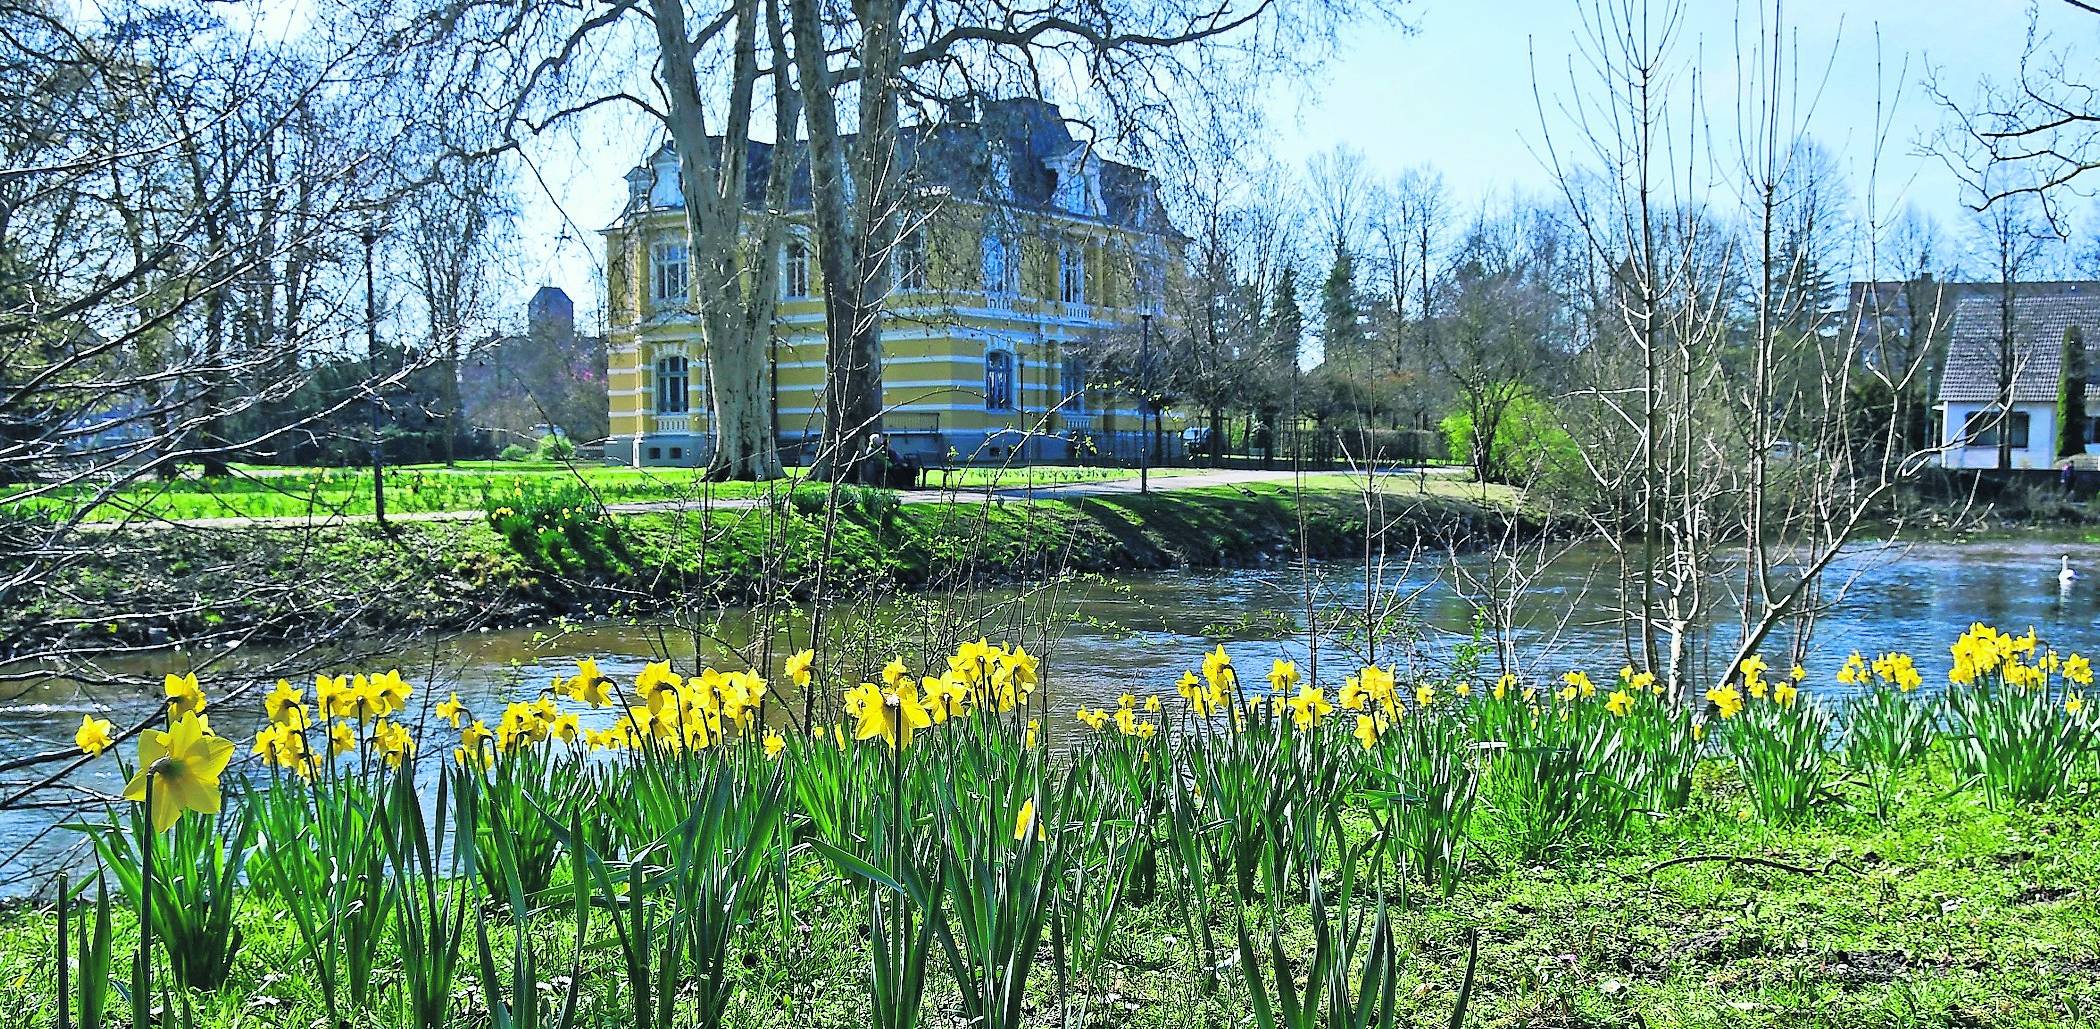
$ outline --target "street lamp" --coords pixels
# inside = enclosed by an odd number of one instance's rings
[[[1150,397],[1149,374],[1150,327],[1153,314],[1148,311],[1140,314],[1141,332],[1140,366],[1139,373],[1141,429],[1140,448],[1141,493],[1149,493],[1149,473],[1152,406]]]
[[[379,231],[374,224],[367,222],[359,233],[364,250],[364,267],[366,302],[368,401],[370,428],[370,461],[373,477],[373,495],[376,524],[384,531],[386,517],[383,478],[383,401],[379,391],[379,352],[376,328],[376,298],[374,280],[374,250]]]

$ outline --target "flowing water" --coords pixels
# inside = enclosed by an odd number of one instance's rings
[[[1317,565],[1309,581],[1295,569],[1195,571],[1114,576],[1048,591],[989,590],[946,600],[942,618],[973,617],[986,635],[1020,641],[1043,656],[1048,724],[1063,732],[1079,707],[1113,706],[1118,694],[1169,692],[1175,679],[1222,639],[1249,683],[1261,678],[1275,657],[1313,666],[1302,629],[1309,605],[1326,625],[1345,612],[1361,612],[1369,589],[1404,613],[1381,634],[1380,661],[1418,672],[1445,666],[1471,636],[1477,595],[1450,587],[1450,568],[1429,562],[1367,573],[1363,564]],[[1858,547],[1832,570],[1808,650],[1811,681],[1826,690],[1837,665],[1849,651],[1911,650],[1929,682],[1944,681],[1948,643],[1972,622],[1986,620],[2015,633],[2031,625],[2059,649],[2100,649],[2100,545],[2027,540]],[[756,630],[750,613],[732,610],[715,615],[700,642],[660,624],[611,623],[505,629],[431,641],[358,667],[375,670],[397,665],[419,689],[416,712],[456,691],[476,715],[494,723],[504,701],[531,697],[554,676],[572,674],[578,658],[597,657],[601,671],[625,683],[646,661],[669,656],[681,672],[703,663],[738,668]],[[1531,576],[1513,607],[1513,649],[1532,677],[1549,678],[1579,666],[1603,678],[1628,660],[1618,620],[1615,563],[1602,547],[1577,547]],[[145,716],[156,698],[137,694],[118,696],[56,681],[0,703],[0,760],[68,747],[84,712],[124,724]],[[77,832],[59,827],[75,810],[35,807],[0,811],[0,894],[34,888],[82,842]],[[841,652],[865,645],[870,675],[896,639],[911,639],[929,615],[927,598],[899,598],[882,607],[826,615],[849,636]],[[280,675],[283,657],[260,647],[215,656],[202,682],[213,697]],[[1736,615],[1723,609],[1700,634],[1694,652],[1707,678],[1735,637]],[[1336,683],[1364,660],[1360,645],[1330,640],[1319,653],[1319,679]],[[106,756],[75,772],[68,784],[104,796],[121,788],[115,763]],[[215,728],[238,739],[256,718],[252,707],[215,710]],[[206,657],[179,655],[124,670],[149,677]],[[2059,556],[2086,572],[2068,591],[2058,589]],[[791,640],[807,639],[807,611],[788,620]],[[28,780],[17,772],[5,786],[10,795]],[[800,698],[788,696],[786,718],[800,711]],[[1486,571],[1482,558],[1464,567],[1475,575]],[[423,756],[434,761],[446,750],[432,745]],[[1784,654],[1784,638],[1767,651]]]

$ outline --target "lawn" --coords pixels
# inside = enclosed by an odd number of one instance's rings
[[[8,501],[30,511],[69,517],[81,503],[93,503],[87,521],[229,518],[318,518],[368,516],[373,512],[372,476],[366,468],[291,468],[272,466],[236,466],[230,475],[208,478],[190,473],[178,479],[137,481],[97,501],[98,488],[82,485],[47,490]],[[796,485],[801,470],[792,470],[790,478],[773,484],[705,482],[696,470],[522,461],[487,461],[393,467],[386,470],[386,503],[389,514],[483,510],[486,496],[533,482],[580,481],[606,504],[745,499]],[[1007,469],[973,468],[928,470],[928,488],[968,490],[996,486],[1051,485],[1135,477],[1135,469],[1044,467]]]
[[[1480,850],[1454,895],[1393,910],[1402,959],[1403,1024],[1448,1026],[1465,961],[1465,933],[1479,931],[1481,954],[1468,1026],[1499,1027],[2060,1026],[2100,1019],[2100,828],[2092,798],[1994,812],[1955,785],[1937,762],[1887,824],[1839,802],[1798,827],[1775,827],[1738,818],[1739,785],[1712,774],[1690,813],[1654,820],[1613,845],[1568,847],[1538,862]],[[866,914],[823,864],[805,854],[793,862],[794,911],[752,921],[728,968],[737,995],[727,1025],[804,1028],[865,1025]],[[1248,997],[1231,963],[1231,898],[1218,890],[1211,929],[1228,954],[1219,990],[1206,995],[1191,971],[1202,959],[1171,903],[1131,904],[1088,992],[1094,1024],[1139,1029],[1243,1026]],[[225,989],[191,997],[199,1027],[234,1029],[267,1010],[267,1024],[303,1026],[325,1021],[295,929],[276,906],[250,896],[236,918],[246,936]],[[0,914],[0,1002],[37,1025],[53,1024],[52,909],[18,905]],[[622,1008],[611,933],[602,927],[587,959],[587,1008],[609,1016]],[[556,913],[545,916],[546,978],[565,974],[571,945]],[[1047,977],[1031,987],[1029,1026],[1059,1026]],[[955,990],[932,971],[929,1025],[950,1025]],[[1694,862],[1650,872],[1659,863],[1696,854],[1765,857],[1805,871],[1722,861]],[[1284,940],[1310,948],[1309,911],[1301,904],[1286,906]],[[509,962],[507,918],[491,907],[494,952]],[[467,1012],[481,1011],[471,967],[459,992]],[[117,937],[134,938],[127,913],[119,910]],[[374,1024],[401,1024],[390,1004]]]

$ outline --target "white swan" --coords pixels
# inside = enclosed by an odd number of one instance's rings
[[[2058,577],[2058,583],[2061,590],[2068,591],[2078,577],[2078,573],[2070,566],[2068,555],[2066,554],[2061,557],[2061,567]]]

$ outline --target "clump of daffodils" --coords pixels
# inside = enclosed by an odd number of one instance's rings
[[[857,741],[879,739],[896,751],[909,746],[915,733],[983,711],[1004,714],[1025,706],[1038,684],[1038,659],[1020,647],[1007,648],[982,639],[960,646],[937,675],[915,676],[900,658],[893,658],[881,672],[882,683],[864,682],[844,692],[842,699]],[[834,737],[843,746],[845,735],[843,727],[834,727]],[[1029,740],[1033,743],[1036,728],[1031,721]]]

